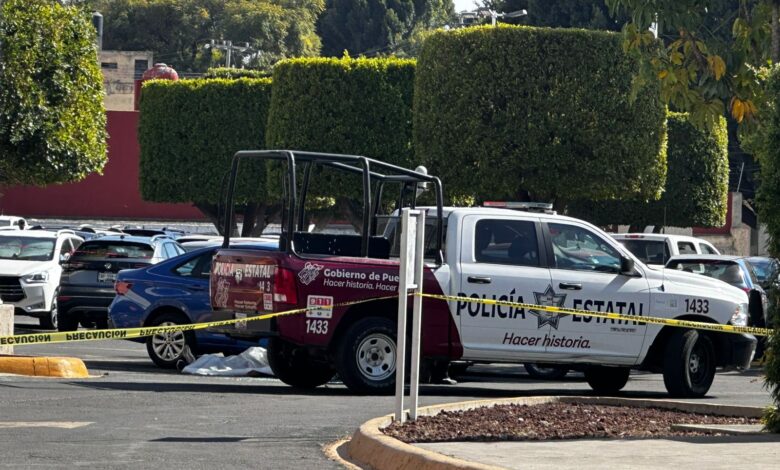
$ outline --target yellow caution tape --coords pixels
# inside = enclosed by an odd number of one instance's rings
[[[142,338],[159,334],[198,330],[215,327],[232,325],[241,322],[264,320],[287,315],[300,314],[313,308],[300,308],[242,318],[171,326],[142,327],[114,329],[92,330],[87,330],[68,332],[38,333],[8,336],[0,336],[0,345],[26,345],[52,343],[76,342]],[[328,306],[317,306],[316,309],[343,307],[381,300],[394,299],[398,296],[385,296],[361,300],[344,302]]]
[[[468,297],[419,293],[418,296],[448,301],[455,301],[477,303],[492,305],[522,308],[533,310],[538,310],[569,315],[584,316],[606,319],[631,321],[637,323],[646,323],[723,332],[740,334],[744,333],[759,336],[768,336],[773,330],[766,328],[749,327],[685,320],[671,319],[658,317],[629,315],[607,312],[595,312],[562,307],[503,301],[491,299],[480,299]]]
[[[8,336],[0,336],[0,345],[25,345],[51,343],[94,341],[141,338],[161,334],[196,330],[231,325],[241,322],[264,320],[282,316],[304,313],[312,308],[299,308],[289,310],[236,319],[170,326],[144,327],[116,329],[90,330],[67,332],[39,333]],[[637,322],[739,334],[745,333],[757,336],[768,336],[773,330],[766,328],[749,327],[646,316],[627,315],[610,312],[595,312],[562,307],[467,297],[421,293],[412,295],[447,301],[457,301],[538,310],[569,315],[586,316],[597,318]],[[385,296],[361,300],[338,303],[331,306],[317,306],[316,309],[343,307],[381,300],[394,299],[398,296]]]

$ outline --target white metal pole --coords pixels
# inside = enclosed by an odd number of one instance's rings
[[[405,420],[403,401],[404,397],[405,357],[406,341],[406,319],[407,303],[408,281],[406,274],[409,260],[408,245],[406,238],[408,230],[410,217],[410,209],[404,208],[401,212],[400,251],[399,281],[398,292],[398,310],[396,344],[396,398],[395,417],[396,421],[403,423]]]
[[[421,332],[422,298],[420,295],[415,295],[413,301],[411,357],[410,386],[410,420],[417,420],[419,383]],[[417,215],[416,241],[413,260],[414,264],[414,293],[418,294],[422,293],[423,281],[423,270],[425,250],[425,211],[420,211]]]

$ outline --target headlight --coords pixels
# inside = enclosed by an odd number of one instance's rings
[[[43,272],[39,272],[27,275],[21,278],[23,282],[31,284],[38,283],[44,283],[48,281],[49,277],[48,270]]]
[[[731,317],[729,323],[735,326],[747,326],[748,322],[748,304],[743,302],[742,304],[738,304],[734,312]]]

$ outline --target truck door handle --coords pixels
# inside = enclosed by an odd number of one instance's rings
[[[476,276],[470,276],[466,279],[469,283],[480,284],[490,284],[492,281],[490,277]]]
[[[563,283],[563,282],[558,284],[560,289],[571,290],[581,290],[582,288],[582,284],[580,283]]]

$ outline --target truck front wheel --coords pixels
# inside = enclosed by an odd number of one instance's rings
[[[711,340],[706,336],[695,330],[686,330],[676,329],[670,336],[667,342],[664,359],[663,372],[665,386],[671,396],[683,398],[696,398],[703,397],[709,390],[714,379],[716,365],[714,349]]]
[[[267,353],[269,365],[276,377],[288,385],[298,388],[311,389],[329,382],[335,374],[331,367],[324,363],[312,361],[306,352],[278,338],[272,338],[268,343]]]
[[[592,366],[585,369],[585,378],[587,382],[596,393],[605,395],[609,395],[617,393],[626,385],[629,378],[630,368],[618,367]]]
[[[393,392],[395,385],[396,353],[396,328],[394,323],[386,318],[376,317],[369,317],[356,322],[348,327],[343,336],[338,350],[337,363],[338,372],[345,385],[353,392],[364,394],[385,394]]]

